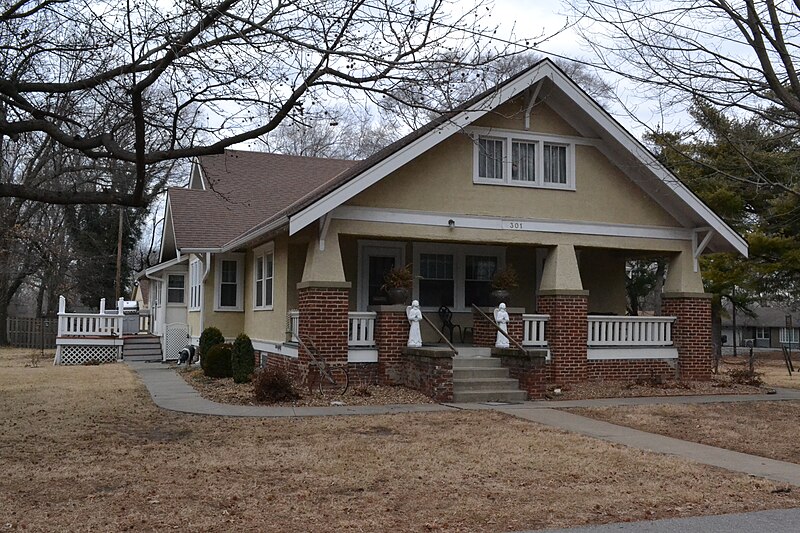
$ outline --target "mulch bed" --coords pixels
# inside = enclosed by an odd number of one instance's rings
[[[338,405],[356,406],[435,403],[431,399],[420,392],[402,386],[354,385],[353,382],[344,395],[335,397],[323,396],[316,390],[310,392],[307,387],[296,383],[295,388],[300,398],[294,401],[268,404],[274,406],[331,406],[333,401]],[[197,390],[203,398],[221,403],[241,405],[260,405],[255,400],[255,395],[252,383],[238,384],[231,378],[214,379],[206,377],[201,368],[175,368],[186,382]]]

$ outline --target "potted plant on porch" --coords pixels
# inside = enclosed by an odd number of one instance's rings
[[[493,275],[491,286],[492,288],[491,295],[495,305],[502,303],[506,303],[508,305],[512,290],[519,286],[518,276],[513,266],[510,265],[505,268],[500,269]]]
[[[402,304],[406,303],[410,295],[413,284],[413,278],[411,270],[411,264],[405,266],[395,267],[386,272],[384,279],[384,283],[380,290],[385,291],[391,304]]]

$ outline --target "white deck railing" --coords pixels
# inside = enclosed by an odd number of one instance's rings
[[[291,334],[286,336],[290,337],[289,338],[288,342],[296,342],[299,337],[299,328],[300,314],[299,310],[289,310],[287,317],[287,333]]]
[[[141,310],[139,313],[139,331],[144,332],[151,333],[151,316],[149,310]]]
[[[671,327],[676,318],[664,316],[645,317],[633,316],[588,316],[588,346],[669,346],[673,344],[671,333]]]
[[[64,296],[59,296],[58,326],[58,337],[77,336],[98,336],[102,337],[119,336],[122,329],[123,308],[122,299],[118,304],[117,314],[106,314],[105,299],[100,299],[100,313],[66,313],[66,304]]]
[[[353,347],[370,347],[375,346],[374,332],[376,316],[376,312],[348,312],[348,319],[349,324],[348,331],[348,346]]]
[[[526,314],[522,314],[523,324],[523,346],[547,346],[545,334],[546,325],[550,315]]]
[[[375,341],[374,337],[376,314],[375,312],[348,312],[348,346],[353,347],[375,347]],[[287,318],[287,333],[291,334],[291,340],[288,342],[296,342],[299,336],[300,310],[289,310]]]

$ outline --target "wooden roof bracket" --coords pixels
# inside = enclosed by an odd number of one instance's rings
[[[331,218],[331,214],[330,212],[320,217],[319,222],[320,226],[319,231],[319,251],[325,251],[325,239],[327,235],[329,229]]]
[[[693,263],[694,272],[699,272],[699,257],[708,245],[711,239],[715,235],[715,231],[709,227],[693,228],[692,235]],[[700,235],[705,232],[705,235],[700,242]]]
[[[529,89],[529,98],[527,103],[526,108],[524,119],[524,124],[525,130],[530,130],[530,114],[537,98],[544,78],[542,78],[537,82],[532,91],[532,93]]]

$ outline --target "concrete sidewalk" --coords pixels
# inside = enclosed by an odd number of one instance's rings
[[[795,533],[800,531],[800,509],[785,509],[779,510],[763,511],[722,515],[637,522],[619,523],[554,530],[541,530],[536,533],[610,533],[615,532],[638,533],[759,533],[763,532],[776,533]]]

